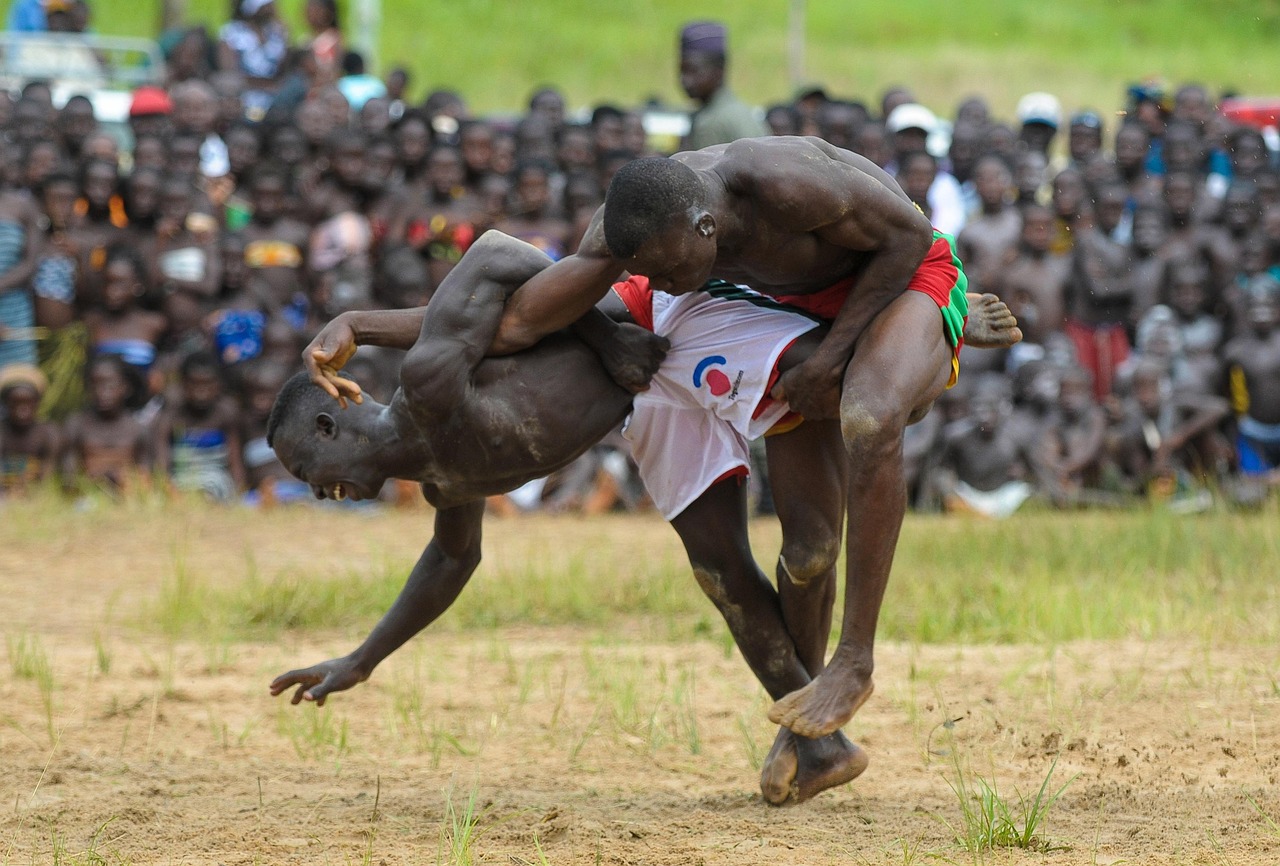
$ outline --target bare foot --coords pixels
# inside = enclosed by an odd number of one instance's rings
[[[969,305],[968,317],[964,329],[964,339],[966,344],[978,348],[1007,348],[1022,340],[1022,331],[1018,328],[1016,318],[1005,303],[995,295],[988,293],[979,295],[971,293],[967,295]]]
[[[799,737],[785,728],[780,731],[761,774],[761,791],[766,801],[775,806],[804,802],[822,791],[848,783],[859,776],[868,767],[869,759],[867,753],[849,740],[840,732],[815,740]]]
[[[781,805],[794,795],[793,788],[797,773],[798,761],[795,737],[787,728],[780,728],[778,734],[762,768],[760,782],[761,793],[766,801],[773,805]]]
[[[774,704],[768,715],[770,720],[791,730],[800,736],[816,739],[833,733],[849,722],[857,711],[873,693],[873,683],[870,674],[843,660],[838,651],[826,669],[806,686],[785,696]]]
[[[803,802],[825,790],[848,783],[862,774],[869,764],[869,757],[865,750],[848,740],[842,732],[838,731],[832,735],[816,740],[797,738],[798,767],[792,787],[794,802]]]

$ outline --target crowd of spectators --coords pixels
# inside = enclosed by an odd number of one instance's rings
[[[48,84],[35,81],[0,102],[0,496],[55,478],[69,491],[116,490],[154,480],[222,500],[278,501],[306,496],[264,443],[266,420],[277,389],[299,365],[300,350],[321,325],[344,310],[421,306],[478,234],[492,227],[531,242],[555,259],[573,252],[618,167],[651,151],[641,110],[602,104],[574,119],[554,86],[534,90],[522,116],[510,120],[473,117],[462,94],[438,90],[415,102],[404,68],[376,79],[344,45],[332,0],[307,0],[305,41],[292,44],[269,0],[241,0],[234,19],[213,36],[199,27],[166,35],[167,80],[132,93],[128,148],[100,125],[89,99],[74,96],[56,108]],[[1028,93],[1008,124],[974,96],[942,120],[899,87],[873,105],[810,88],[763,114],[772,135],[813,135],[858,153],[887,170],[940,229],[956,235],[971,291],[995,291],[1015,310],[1027,338],[1012,350],[964,350],[960,382],[906,438],[913,504],[1004,516],[1034,497],[1057,506],[1104,505],[1157,496],[1184,510],[1205,507],[1216,490],[1255,503],[1280,481],[1280,173],[1264,133],[1226,118],[1205,88],[1189,84],[1169,93],[1152,86],[1131,89],[1129,112],[1114,118],[1083,110],[1068,117],[1049,93]],[[645,500],[621,441],[600,446],[559,477],[492,502],[498,510],[632,508]],[[348,369],[375,398],[385,400],[398,383],[395,352],[362,349]],[[48,17],[85,5],[43,0]]]

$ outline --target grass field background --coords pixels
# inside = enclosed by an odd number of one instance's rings
[[[974,93],[987,96],[998,116],[1009,117],[1020,94],[1041,88],[1058,94],[1067,111],[1087,105],[1107,112],[1121,108],[1126,84],[1156,75],[1174,84],[1195,79],[1212,88],[1252,94],[1280,94],[1280,65],[1273,60],[1280,29],[1280,2],[1273,0],[1068,0],[1055,3],[1028,3],[1023,0],[971,0],[946,4],[870,2],[866,0],[808,0],[805,78],[825,84],[833,94],[875,101],[888,85],[909,84],[922,102],[949,115],[959,99]],[[441,85],[459,89],[477,112],[519,111],[533,86],[549,81],[562,87],[575,108],[606,100],[633,104],[654,95],[674,105],[684,105],[674,74],[676,32],[682,22],[701,17],[720,18],[731,27],[731,81],[747,100],[761,105],[789,98],[795,85],[788,77],[788,0],[739,0],[733,4],[647,0],[601,3],[590,0],[449,0],[383,0],[380,67],[404,63],[414,71],[416,93]],[[159,20],[160,0],[95,1],[94,27],[105,34],[153,34]],[[217,26],[226,19],[229,0],[187,0],[188,18]],[[299,35],[303,0],[277,0],[283,14]]]

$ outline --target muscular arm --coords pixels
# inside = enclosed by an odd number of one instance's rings
[[[587,314],[606,293],[622,272],[622,266],[608,253],[603,234],[603,206],[594,216],[578,252],[557,262],[531,279],[511,296],[501,323],[489,349],[489,355],[507,355],[531,346],[546,335],[571,325]]]
[[[380,662],[444,613],[456,599],[479,564],[481,556],[481,527],[485,502],[478,501],[464,505],[442,509],[436,513],[434,536],[411,572],[399,596],[362,644],[349,655],[307,668],[291,671],[276,678],[270,685],[271,695],[277,695],[293,686],[299,686],[291,701],[295,705],[304,699],[322,704],[329,693],[348,689],[367,679]]]
[[[509,296],[538,274],[549,270],[550,260],[533,246],[497,232],[488,232],[479,239],[440,285],[425,312],[419,337],[402,364],[401,379],[405,393],[419,405],[433,412],[446,413],[464,399],[471,376],[485,356],[500,326]]]
[[[809,173],[805,183],[788,183],[789,189],[784,190],[782,181],[762,190],[761,196],[780,200],[779,218],[797,222],[807,214],[813,222],[807,227],[819,240],[831,245],[866,254],[856,290],[849,294],[821,346],[805,364],[785,376],[776,397],[785,397],[797,411],[811,418],[835,416],[839,386],[857,340],[872,320],[903,292],[931,246],[933,233],[928,220],[905,196],[892,178],[864,159],[822,143],[813,143],[832,159],[821,171]]]

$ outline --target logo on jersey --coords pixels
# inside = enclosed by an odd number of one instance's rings
[[[705,382],[707,388],[717,397],[729,394],[729,400],[735,399],[744,371],[738,371],[736,379],[731,381],[724,371],[716,368],[727,363],[727,359],[720,355],[713,355],[703,359],[695,366],[692,379],[695,388],[701,388]]]

